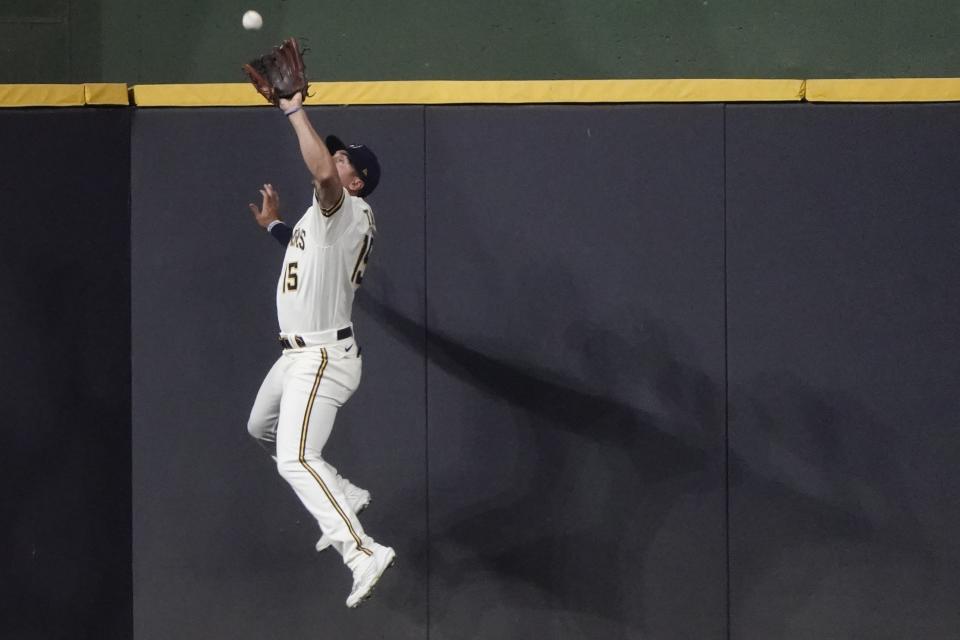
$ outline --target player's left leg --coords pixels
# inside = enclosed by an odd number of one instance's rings
[[[348,503],[355,514],[359,515],[370,503],[372,498],[370,492],[355,485],[347,479],[340,475],[336,468],[325,462],[330,472],[335,476],[336,480],[345,496]],[[321,536],[315,546],[317,552],[321,552],[332,546],[332,541],[325,535],[321,532]]]
[[[341,488],[356,511],[358,506],[366,507],[371,498],[370,492],[355,485],[348,479],[340,475],[337,469],[327,462],[325,462],[329,469],[335,476]]]

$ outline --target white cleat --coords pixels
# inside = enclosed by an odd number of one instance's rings
[[[361,489],[354,491],[348,491],[346,496],[349,504],[356,515],[362,512],[369,504],[371,500],[371,493],[366,490]],[[321,552],[331,546],[331,541],[324,533],[316,544],[316,551]]]
[[[363,563],[353,571],[353,586],[351,592],[346,600],[346,604],[350,609],[358,606],[372,594],[373,589],[385,571],[395,562],[395,551],[391,548],[374,543],[370,546],[373,555],[364,559]]]

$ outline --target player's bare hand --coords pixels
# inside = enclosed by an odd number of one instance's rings
[[[248,205],[256,220],[260,226],[267,228],[272,221],[280,220],[279,210],[280,208],[280,201],[278,193],[271,184],[264,184],[262,189],[259,190],[262,196],[262,204],[259,209],[254,203],[249,203]]]
[[[303,96],[299,93],[293,95],[290,99],[280,98],[278,103],[281,110],[285,112],[302,106],[303,102]]]

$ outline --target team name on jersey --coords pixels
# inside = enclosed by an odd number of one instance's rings
[[[305,243],[306,233],[304,229],[299,228],[295,228],[288,244],[292,247],[298,248],[302,250],[305,248]]]

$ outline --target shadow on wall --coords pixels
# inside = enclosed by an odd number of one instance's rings
[[[442,608],[444,590],[456,589],[478,573],[491,571],[510,582],[519,581],[536,586],[558,609],[581,612],[624,624],[631,618],[643,619],[643,602],[629,595],[638,588],[636,574],[619,570],[625,553],[641,560],[650,540],[623,537],[624,523],[645,522],[638,530],[651,537],[658,533],[658,524],[679,496],[697,490],[705,468],[720,461],[710,459],[705,442],[691,445],[671,433],[685,430],[670,420],[703,426],[703,437],[720,418],[722,395],[705,377],[668,358],[661,361],[659,370],[644,367],[643,361],[628,358],[632,370],[620,369],[619,375],[655,376],[650,381],[675,408],[675,418],[656,415],[615,398],[586,392],[575,378],[530,363],[510,362],[478,351],[432,329],[428,336],[429,357],[434,364],[487,395],[500,398],[518,413],[517,428],[528,430],[533,445],[518,454],[527,472],[522,486],[479,503],[467,504],[439,525],[432,523],[431,535],[471,551],[458,564],[430,571],[433,577],[451,581],[437,591]],[[357,303],[412,347],[420,344],[425,328],[388,305],[365,295]],[[603,473],[617,481],[615,486],[582,476],[597,471],[596,464],[582,460],[581,438],[604,447]],[[575,484],[603,489],[595,495],[596,509],[582,520],[568,501],[582,501]],[[591,333],[590,341],[602,341],[604,353],[628,347],[616,333]],[[570,335],[565,351],[589,356],[590,347],[583,343],[584,335]],[[643,488],[659,484],[654,500]],[[511,607],[524,608],[523,599],[511,601]],[[557,438],[557,431],[575,438]],[[698,490],[709,491],[716,487],[702,486]],[[495,534],[510,531],[511,537]]]
[[[939,490],[923,485],[924,479],[903,466],[897,456],[905,442],[902,431],[885,424],[855,395],[817,388],[785,370],[761,375],[730,392],[731,456],[731,535],[735,581],[731,601],[742,609],[745,624],[778,637],[797,637],[804,624],[830,630],[837,637],[912,637],[936,620],[935,627],[956,618],[955,596],[960,565],[960,543],[941,534],[949,517],[935,501]]]
[[[612,395],[587,392],[579,380],[531,361],[512,361],[459,341],[428,318],[428,360],[467,385],[510,405],[516,429],[528,432],[527,447],[515,454],[528,473],[515,489],[467,505],[431,524],[431,547],[449,544],[466,551],[451,561],[444,553],[432,556],[432,610],[442,616],[453,592],[490,571],[509,584],[526,583],[547,596],[551,608],[605,619],[630,638],[648,629],[652,603],[644,602],[644,585],[672,584],[683,577],[648,574],[656,560],[649,554],[676,504],[691,496],[722,492],[723,472],[723,384],[677,358],[672,346],[688,342],[678,333],[644,312],[629,330],[567,334],[563,349],[606,388],[628,379],[644,390],[643,406],[634,406]],[[930,572],[937,563],[958,564],[956,555],[930,543],[922,522],[911,515],[910,494],[892,461],[895,451],[883,437],[892,432],[855,399],[811,387],[787,373],[772,373],[744,388],[731,390],[731,422],[737,429],[729,454],[733,495],[731,533],[734,539],[781,539],[784,545],[734,546],[733,608],[754,596],[764,599],[768,572],[776,583],[779,563],[805,546],[826,547],[841,555],[844,549],[865,548]],[[357,304],[410,347],[421,351],[425,327],[391,306],[388,283],[358,297]],[[818,595],[823,574],[813,569],[797,577],[773,614],[785,621],[802,613]],[[524,600],[523,591],[509,603],[515,610],[543,605],[543,597]],[[584,460],[585,443],[603,448],[603,462]],[[722,506],[703,527],[724,531]],[[592,508],[584,503],[579,481],[595,489]],[[683,606],[696,619],[704,603],[690,602]],[[726,541],[717,540],[715,553],[722,555]],[[602,472],[607,480],[589,479]],[[511,538],[494,534],[510,530]]]

